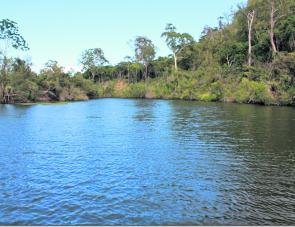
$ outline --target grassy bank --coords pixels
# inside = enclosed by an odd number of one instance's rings
[[[161,78],[151,79],[147,82],[142,82],[129,84],[120,80],[109,81],[98,85],[97,88],[97,97],[137,98],[160,99],[175,99],[186,100],[223,102],[242,103],[268,105],[295,105],[295,88],[293,87],[286,89],[278,85],[275,81],[266,83],[262,81],[256,81],[243,77],[239,79],[231,78],[208,81],[192,72],[180,72],[166,78]]]
[[[213,77],[197,71],[194,72],[182,71],[172,72],[170,76],[149,79],[145,82],[128,83],[128,81],[119,79],[111,80],[99,83],[93,82],[80,76],[63,78],[60,78],[54,83],[55,89],[47,89],[51,85],[45,86],[40,81],[36,81],[38,89],[33,93],[31,89],[25,89],[27,93],[21,93],[22,97],[16,96],[13,103],[28,105],[35,103],[63,103],[71,101],[82,101],[99,98],[132,98],[188,100],[196,101],[241,103],[250,104],[291,106],[295,104],[295,89],[293,86],[289,87],[285,87],[277,81],[268,79],[267,81],[258,80],[254,80],[244,75],[237,76],[236,74],[224,76],[221,75]]]
[[[187,71],[181,70],[177,72],[173,72],[168,76],[162,76],[155,78],[150,78],[146,81],[141,81],[132,83],[125,79],[118,79],[108,80],[104,82],[95,82],[85,78],[81,75],[70,77],[67,74],[43,78],[37,75],[32,81],[22,80],[14,86],[15,95],[10,103],[15,103],[29,105],[33,103],[62,103],[72,101],[82,101],[99,98],[131,98],[164,99],[191,100],[197,101],[243,103],[251,104],[292,106],[295,105],[295,86],[285,86],[285,83],[270,78],[260,79],[263,76],[256,77],[250,72],[235,72],[221,71],[212,76],[212,72],[203,70],[193,71]]]

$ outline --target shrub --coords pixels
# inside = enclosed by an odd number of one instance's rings
[[[224,96],[224,87],[223,87],[224,85],[219,81],[212,83],[210,87],[210,91],[212,95],[216,97],[215,101],[220,100],[222,100]]]
[[[203,101],[207,101],[205,102],[210,101],[216,101],[217,98],[216,95],[213,94],[209,92],[204,92],[206,93],[201,93],[203,94],[199,95],[198,100]]]
[[[266,104],[270,104],[274,101],[270,93],[267,85],[261,82],[249,81],[248,79],[244,78],[243,78],[237,89],[236,94],[235,92],[236,101],[239,103],[255,103]]]
[[[146,85],[143,83],[135,83],[137,84],[132,84],[130,85],[130,89],[128,91],[129,94],[127,95],[128,97],[137,98],[144,98],[146,93]]]

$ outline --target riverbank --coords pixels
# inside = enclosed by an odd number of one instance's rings
[[[160,99],[169,100],[178,100],[197,101],[214,102],[237,103],[267,105],[284,106],[290,106],[294,105],[295,95],[293,98],[292,94],[284,93],[281,90],[280,93],[273,91],[271,86],[262,82],[256,82],[244,78],[239,81],[232,84],[229,84],[221,80],[203,86],[189,77],[170,77],[166,79],[160,78],[151,80],[147,83],[143,83],[145,82],[130,84],[119,81],[110,81],[100,85],[99,97],[130,98]]]
[[[114,80],[101,83],[92,83],[92,95],[87,94],[82,88],[78,88],[72,89],[75,93],[71,93],[71,89],[65,89],[66,91],[62,91],[59,96],[55,95],[48,96],[44,100],[44,92],[40,92],[43,94],[41,98],[37,96],[34,101],[24,102],[15,102],[11,104],[25,105],[42,104],[61,104],[76,101],[84,101],[103,98],[121,98],[150,99],[173,100],[198,101],[209,102],[235,103],[246,104],[251,104],[271,106],[294,106],[295,97],[285,94],[284,95],[273,92],[271,86],[263,83],[249,80],[245,78],[241,79],[239,83],[231,84],[226,84],[221,80],[202,87],[191,80],[188,80],[189,77],[181,77],[178,75],[177,77],[173,76],[166,78],[161,78],[151,79],[147,82],[129,83],[123,80]],[[193,84],[197,87],[192,88]],[[191,86],[187,86],[187,84],[191,84]]]
[[[179,70],[178,72],[172,71],[170,75],[164,75],[154,78],[149,78],[145,81],[130,81],[127,79],[113,79],[102,81],[95,81],[85,78],[82,74],[78,74],[72,77],[66,74],[59,74],[49,77],[46,75],[32,77],[29,81],[18,77],[18,84],[13,79],[11,83],[10,98],[7,103],[17,103],[21,104],[36,103],[44,103],[78,101],[83,101],[100,98],[129,98],[152,99],[177,100],[199,101],[212,102],[237,103],[282,106],[295,106],[295,87],[286,85],[270,78],[263,80],[259,80],[240,73],[238,72],[230,74],[223,73],[215,76],[207,76],[214,74],[209,72],[203,73],[199,71],[189,71]]]

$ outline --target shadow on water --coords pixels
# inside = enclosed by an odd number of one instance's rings
[[[295,173],[295,148],[294,150],[295,138],[294,130],[295,124],[295,109],[292,108],[266,107],[247,105],[217,104],[177,102],[170,102],[173,114],[171,124],[172,130],[180,141],[187,140],[186,145],[194,140],[193,144],[199,140],[198,144],[205,144],[202,148],[202,152],[207,152],[206,158],[210,157],[213,161],[209,168],[215,169],[222,172],[216,172],[216,181],[220,181],[219,185],[223,185],[218,192],[223,192],[223,197],[232,202],[232,208],[239,210],[237,204],[243,204],[243,208],[239,216],[247,215],[251,223],[261,224],[262,219],[266,224],[279,223],[290,223],[294,222],[295,202],[295,178],[293,177]],[[235,223],[246,223],[241,220],[237,219]],[[213,158],[209,155],[214,153]],[[211,173],[207,170],[206,175]],[[224,184],[228,179],[228,184]],[[223,178],[219,179],[218,175]]]
[[[143,100],[137,99],[139,100],[134,100],[134,105],[137,111],[135,115],[134,114],[134,119],[137,121],[152,121],[154,117],[154,109],[157,103],[155,100]]]

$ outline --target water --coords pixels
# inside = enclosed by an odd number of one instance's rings
[[[101,99],[87,102],[80,102],[57,105],[42,105],[24,106],[10,105],[0,106],[0,224],[44,225],[56,224],[138,225],[243,224],[295,224],[295,109],[284,107],[266,107],[246,105],[148,100]]]

